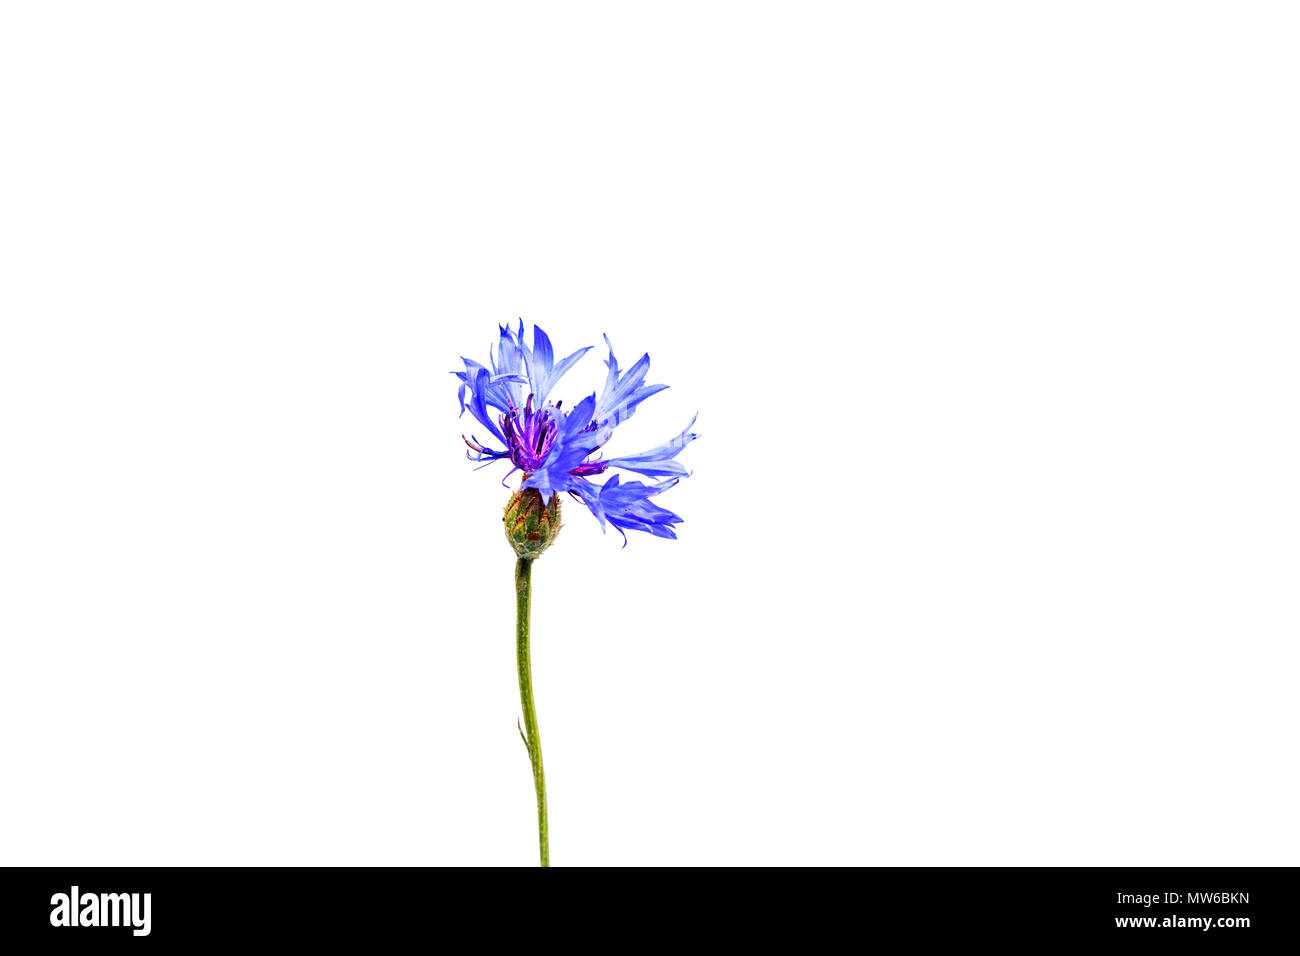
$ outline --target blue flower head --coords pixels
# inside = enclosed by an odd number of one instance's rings
[[[584,502],[604,528],[610,524],[626,537],[627,530],[645,531],[660,537],[677,538],[673,527],[683,519],[651,501],[689,474],[676,457],[697,436],[690,431],[695,419],[677,436],[640,454],[605,459],[598,454],[619,424],[631,417],[640,403],[668,386],[644,384],[649,367],[648,353],[625,371],[620,370],[607,336],[607,377],[600,394],[592,393],[567,411],[549,398],[556,383],[591,347],[580,349],[557,362],[548,335],[534,325],[531,348],[525,344],[522,319],[516,331],[504,325],[488,367],[464,358],[465,371],[457,371],[461,415],[467,410],[504,449],[491,448],[476,437],[465,438],[471,460],[489,463],[508,458],[512,466],[507,476],[517,470],[523,473],[522,489],[535,489],[544,501],[563,491]],[[602,481],[596,479],[612,467],[658,480],[621,480],[617,473]]]

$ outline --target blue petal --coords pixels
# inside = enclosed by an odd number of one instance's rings
[[[676,538],[672,525],[679,523],[683,520],[672,512],[651,503],[648,499],[667,490],[676,484],[677,478],[651,485],[636,481],[621,483],[618,475],[614,475],[602,486],[580,479],[574,489],[605,528],[607,522],[622,533],[626,544],[626,530],[640,530],[662,537]]]
[[[508,446],[507,440],[488,410],[489,399],[488,395],[491,373],[481,366],[473,367],[473,363],[466,360],[467,368],[461,392],[468,392],[470,398],[467,403],[462,395],[462,414],[467,407],[472,415],[501,443]]]
[[[546,333],[538,325],[533,326],[533,348],[525,351],[525,361],[527,366],[529,382],[536,404],[540,405],[545,400],[541,395],[543,386],[553,367],[554,358],[552,344]]]
[[[553,370],[550,374],[542,397],[538,401],[544,401],[550,390],[559,380],[591,347],[587,346],[576,351],[555,365]]]
[[[563,432],[567,435],[577,435],[586,429],[593,422],[596,403],[596,397],[594,393],[581,401],[565,415]]]
[[[506,394],[515,407],[522,405],[521,387],[518,383],[524,381],[521,374],[523,361],[523,349],[521,340],[522,322],[519,335],[506,326],[499,326],[499,335],[494,372],[502,376],[510,376],[505,387]]]
[[[680,434],[667,442],[640,454],[609,459],[608,465],[650,476],[686,476],[688,472],[684,466],[673,459],[692,441],[699,436],[690,432],[698,416],[697,414]]]
[[[609,349],[609,356],[606,362],[608,370],[605,386],[597,405],[596,416],[598,420],[613,427],[630,418],[635,408],[646,399],[668,387],[664,385],[643,386],[650,362],[648,353],[624,373],[620,374],[611,344],[606,334],[605,341]]]
[[[480,364],[462,357],[466,369],[465,373],[454,373],[464,383],[468,384],[469,376],[481,372],[485,376],[482,385],[483,400],[486,406],[495,408],[504,413],[519,405],[514,399],[519,387],[516,383],[524,381],[522,377],[516,374],[494,374]],[[462,412],[464,405],[464,400],[462,396]]]
[[[539,326],[534,325],[533,346],[530,351],[526,346],[522,348],[530,388],[536,407],[544,404],[551,390],[559,380],[591,347],[586,347],[579,349],[556,364],[550,339]]]

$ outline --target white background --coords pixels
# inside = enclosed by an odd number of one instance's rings
[[[452,376],[462,354],[484,361],[498,323],[521,316],[548,329],[562,353],[610,335],[625,366],[649,350],[652,380],[672,384],[617,435],[610,453],[642,451],[700,414],[689,479],[660,501],[686,517],[679,542],[606,536],[578,505],[535,573],[535,668],[556,864],[1296,864],[1299,462],[1296,446],[1300,67],[1295,7],[1260,3],[568,4],[224,3],[7,3],[0,18],[0,588],[0,862],[23,864],[534,864],[532,779],[516,728],[512,564],[498,521],[508,492],[464,460]],[[574,403],[603,378],[593,351],[555,393]]]

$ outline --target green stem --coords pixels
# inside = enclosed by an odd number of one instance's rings
[[[526,734],[525,739],[531,762],[538,806],[538,823],[541,867],[549,867],[549,847],[545,783],[541,745],[533,696],[529,642],[531,591],[531,558],[518,557],[515,578],[517,601],[517,659],[521,704],[523,709]]]

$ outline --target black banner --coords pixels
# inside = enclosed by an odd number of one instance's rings
[[[465,932],[489,944],[530,936],[549,943],[586,941],[617,950],[627,943],[788,938],[809,942],[849,937],[865,943],[892,937],[972,943],[1029,941],[1148,945],[1294,946],[1298,919],[1296,870],[1199,868],[1135,869],[1020,868],[749,870],[641,870],[525,872],[427,869],[41,868],[5,870],[0,916],[5,939],[38,946],[145,947],[200,943],[311,942],[372,946],[415,939],[450,940]]]

